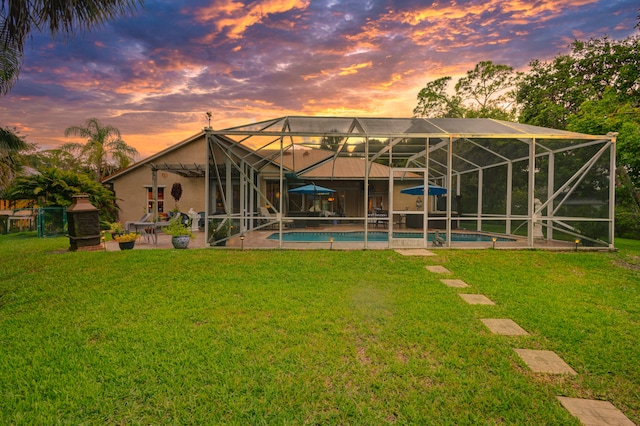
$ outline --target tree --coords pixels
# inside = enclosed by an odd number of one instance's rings
[[[0,0],[0,95],[6,94],[17,81],[23,55],[25,43],[29,35],[33,30],[42,31],[48,30],[52,36],[59,34],[70,36],[78,30],[90,30],[103,24],[116,17],[126,15],[136,10],[138,4],[142,4],[142,0],[94,0],[72,1],[46,0],[35,1],[25,0]]]
[[[447,93],[447,89],[452,77],[446,76],[427,83],[427,85],[418,93],[418,105],[413,109],[414,116],[433,117],[444,117],[459,118],[463,117],[465,112],[462,103],[462,98],[457,95],[451,95]]]
[[[4,190],[19,172],[21,168],[21,163],[19,156],[22,151],[29,149],[29,146],[23,138],[14,130],[0,126],[0,191]]]
[[[515,95],[513,91],[521,74],[515,72],[512,67],[506,65],[494,64],[490,61],[483,61],[475,65],[473,70],[467,71],[467,76],[460,79],[455,87],[456,93],[464,99],[473,101],[470,109],[467,113],[467,117],[473,116],[480,117],[492,117],[502,119],[515,119],[514,99]]]
[[[473,70],[467,71],[467,75],[459,79],[455,86],[455,94],[451,95],[447,91],[452,78],[448,76],[430,82],[418,93],[418,104],[414,110],[414,116],[436,117],[476,118],[480,117],[507,120],[514,120],[516,115],[514,90],[521,74],[516,72],[508,65],[494,64],[490,61],[482,61],[475,65]]]
[[[30,176],[21,176],[17,177],[7,191],[8,198],[16,200],[20,199],[35,200],[40,207],[55,206],[69,207],[73,200],[73,196],[82,193],[87,193],[91,202],[99,211],[101,222],[114,222],[117,216],[117,209],[113,192],[94,180],[86,174],[60,170],[55,168],[45,168]]]
[[[88,168],[95,176],[97,181],[117,170],[126,167],[132,163],[137,153],[136,149],[128,145],[121,139],[121,135],[119,130],[113,126],[109,125],[103,125],[97,118],[92,118],[87,120],[83,126],[71,126],[65,130],[65,136],[76,135],[87,139],[86,144],[75,143],[65,144],[64,148],[68,150],[77,150],[81,158],[85,161]]]
[[[611,88],[621,102],[637,103],[640,98],[640,87],[637,82],[640,74],[640,36],[635,36],[620,40],[612,40],[607,37],[585,41],[576,40],[570,45],[571,53],[564,55],[560,55],[548,62],[533,60],[530,64],[531,69],[518,83],[516,99],[520,108],[520,122],[565,130],[570,115],[577,113],[584,102],[602,99],[606,90]]]

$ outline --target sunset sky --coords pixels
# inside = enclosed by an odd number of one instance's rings
[[[213,112],[212,128],[223,128],[286,115],[337,115],[391,117],[411,117],[418,91],[429,81],[446,75],[459,76],[484,59],[526,71],[532,58],[544,60],[566,51],[571,40],[607,35],[618,39],[637,33],[638,0],[395,0],[275,0],[251,2],[238,0],[147,0],[134,16],[118,19],[101,29],[66,40],[35,33],[25,48],[25,59],[18,83],[0,102],[0,125],[15,127],[27,140],[47,149],[82,139],[64,137],[64,129],[95,117],[120,129],[124,140],[138,149],[142,158],[199,132],[206,124],[205,111]]]

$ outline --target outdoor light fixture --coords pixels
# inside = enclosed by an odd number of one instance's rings
[[[330,243],[330,250],[332,250],[334,239],[334,237],[330,237],[329,241]]]
[[[101,242],[103,246],[104,251],[106,251],[106,241],[105,232],[107,232],[103,230],[102,232],[101,230]]]
[[[244,239],[245,239],[244,235],[242,235],[240,236],[241,244],[241,249],[243,252],[244,248]]]
[[[580,239],[575,239],[575,249],[576,253],[578,251],[578,247],[581,241]]]
[[[496,237],[492,237],[492,248],[495,249],[497,239]]]

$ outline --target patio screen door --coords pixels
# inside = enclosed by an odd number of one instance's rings
[[[428,193],[415,195],[402,193],[402,189],[423,185],[428,189],[428,182],[426,178],[426,169],[418,168],[391,168],[390,172],[389,185],[389,242],[390,248],[415,247],[428,247],[428,229],[424,224],[428,223],[428,203],[434,201],[429,198]]]

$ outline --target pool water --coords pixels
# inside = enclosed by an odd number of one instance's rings
[[[329,242],[330,238],[334,238],[334,242],[364,242],[364,232],[355,231],[353,232],[295,232],[286,232],[282,234],[282,241],[287,242]],[[490,236],[471,233],[466,234],[462,233],[452,233],[452,242],[492,242],[492,237]],[[368,242],[388,242],[388,232],[373,231],[368,233]],[[410,238],[419,239],[423,237],[423,233],[409,232],[393,232],[393,238]],[[497,242],[511,242],[516,240],[502,237],[497,237]],[[273,240],[279,240],[279,233],[273,233],[266,239]],[[427,239],[432,242],[434,238],[434,233],[430,232]],[[446,234],[442,232],[438,235],[446,241]]]

